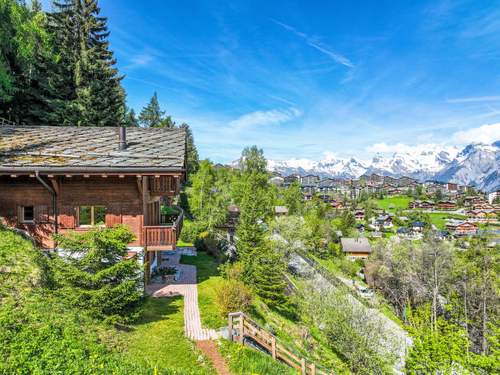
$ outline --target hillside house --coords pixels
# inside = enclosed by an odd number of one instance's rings
[[[312,195],[318,190],[318,185],[320,180],[319,176],[313,175],[308,175],[300,177],[300,180],[301,188],[304,193],[308,193]]]
[[[455,226],[453,234],[456,236],[469,236],[476,235],[478,230],[478,226],[476,224],[468,222],[464,222],[457,225]]]
[[[288,208],[285,206],[275,206],[274,209],[275,216],[284,216],[288,215]]]
[[[370,225],[371,228],[380,231],[392,228],[393,226],[393,221],[391,216],[389,215],[379,215],[378,217],[374,218],[372,218],[372,222]]]
[[[413,221],[415,222],[411,223],[411,228],[412,232],[415,232],[419,233],[423,232],[423,231],[425,227],[425,223],[421,221]]]
[[[71,231],[85,231],[95,227],[111,227],[117,224],[124,224],[133,232],[135,239],[129,246],[130,252],[145,253],[144,260],[150,267],[147,271],[153,270],[159,263],[158,251],[175,249],[182,227],[183,219],[182,211],[171,206],[179,193],[181,184],[185,180],[186,160],[186,135],[183,129],[126,128],[53,126],[0,126],[0,216],[6,225],[25,231],[43,248],[54,249],[58,246],[52,238],[53,234]]]
[[[372,250],[370,245],[368,239],[364,237],[352,238],[346,238],[342,237],[341,240],[341,244],[342,250],[345,255],[351,259],[365,259],[371,254]]]
[[[283,177],[284,180],[283,185],[286,187],[290,186],[292,183],[296,182],[300,182],[300,176],[296,175],[291,175]]]
[[[360,220],[360,221],[364,220],[365,216],[365,211],[362,209],[357,209],[356,211],[355,209],[354,215],[356,219],[356,220]]]
[[[436,209],[439,210],[448,211],[455,210],[457,209],[457,205],[456,202],[450,201],[441,201],[436,204]]]

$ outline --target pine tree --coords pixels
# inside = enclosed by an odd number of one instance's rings
[[[124,121],[124,126],[131,127],[138,127],[139,125],[139,123],[134,110],[132,109],[126,109],[126,113]]]
[[[199,157],[198,152],[194,143],[194,139],[193,134],[188,124],[183,123],[178,127],[185,129],[186,133],[186,143],[187,165],[187,172],[188,176],[196,173],[199,167]]]
[[[97,229],[81,233],[76,232],[57,236],[58,245],[65,249],[70,255],[64,258],[57,256],[50,262],[54,275],[54,280],[59,293],[68,304],[85,309],[95,317],[114,322],[124,321],[134,317],[142,297],[141,288],[142,280],[139,263],[134,259],[124,259],[127,252],[127,245],[135,238],[128,228],[123,226],[113,228]]]
[[[122,78],[115,67],[116,61],[109,49],[107,19],[100,16],[100,9],[97,4],[97,0],[65,0],[61,2],[54,2],[55,12],[50,14],[50,30],[53,37],[55,49],[59,57],[58,65],[53,73],[58,76],[54,83],[66,87],[67,95],[64,103],[58,98],[54,99],[53,103],[58,109],[58,115],[64,124],[103,126],[116,126],[124,122],[125,110],[125,97],[121,82]]]
[[[258,248],[255,255],[255,260],[253,264],[251,283],[257,293],[268,306],[272,308],[281,307],[285,304],[287,300],[285,295],[285,291],[287,284],[284,277],[285,271],[285,265],[281,256],[276,252],[272,250],[268,244],[267,244]]]
[[[139,116],[139,122],[141,126],[146,127],[158,127],[161,125],[165,112],[161,110],[158,100],[157,94],[155,91],[147,106],[143,108]]]
[[[41,10],[40,4],[35,0],[30,7],[12,0],[5,0],[0,3],[0,62],[0,111],[0,116],[7,118],[18,123],[38,124],[43,122],[43,117],[50,109],[47,97],[50,93],[48,89],[48,83],[50,75],[47,71],[47,67],[53,59],[53,55],[49,35],[46,29],[46,16]]]

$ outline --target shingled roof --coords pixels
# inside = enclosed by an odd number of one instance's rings
[[[103,171],[110,172],[153,172],[184,171],[185,165],[185,149],[186,135],[184,129],[140,128],[127,128],[127,149],[118,151],[118,128],[104,127],[39,126],[0,126],[0,172],[7,172],[11,173],[27,171],[76,172],[80,171],[95,172]]]

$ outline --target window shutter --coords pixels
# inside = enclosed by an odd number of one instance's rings
[[[48,223],[49,221],[49,210],[47,205],[39,205],[34,207],[34,214],[35,222],[38,223]]]
[[[59,213],[59,224],[61,228],[72,229],[75,227],[75,219],[76,211],[75,207],[71,206],[61,206]]]
[[[113,205],[108,205],[106,208],[106,214],[105,221],[106,227],[112,227],[115,225],[120,224],[122,223],[121,208],[119,204],[111,204]]]

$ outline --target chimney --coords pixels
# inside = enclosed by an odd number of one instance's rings
[[[127,146],[126,135],[126,127],[122,126],[121,126],[118,128],[119,132],[119,140],[118,149],[121,150],[125,150]]]

